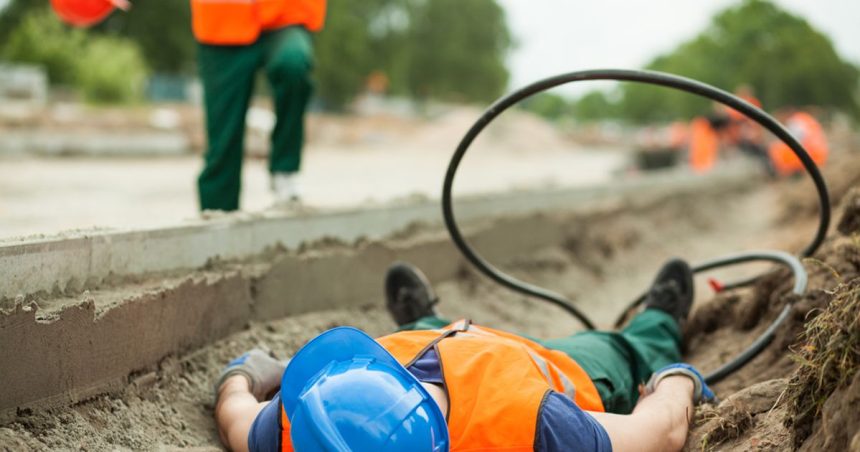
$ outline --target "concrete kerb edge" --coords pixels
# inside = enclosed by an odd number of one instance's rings
[[[361,237],[379,238],[401,229],[414,222],[441,224],[441,211],[436,201],[415,204],[297,215],[271,213],[263,214],[238,214],[207,220],[196,220],[188,224],[174,227],[132,231],[96,231],[79,236],[40,239],[19,243],[0,244],[0,274],[5,275],[0,284],[0,299],[42,292],[55,292],[91,281],[98,282],[110,276],[131,275],[199,268],[212,259],[237,259],[258,254],[268,248],[280,245],[289,248],[326,237],[334,237],[350,242]],[[704,178],[685,173],[672,174],[668,181],[645,177],[635,180],[587,189],[574,188],[519,192],[473,197],[457,201],[457,219],[466,222],[484,217],[564,209],[637,193],[647,187],[653,191],[660,184],[666,185],[664,190],[693,189],[728,180],[738,183],[747,176],[742,172],[716,172]]]

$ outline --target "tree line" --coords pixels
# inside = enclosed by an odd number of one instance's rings
[[[802,18],[787,12],[767,0],[747,0],[717,14],[705,30],[664,55],[657,56],[645,66],[649,69],[683,75],[732,91],[743,85],[752,87],[765,109],[773,111],[783,107],[813,105],[843,112],[860,119],[860,70],[839,56],[829,38]],[[550,119],[568,116],[583,120],[618,119],[634,123],[663,122],[706,114],[712,109],[710,101],[688,94],[659,87],[633,83],[620,84],[613,92],[593,91],[573,101],[549,93],[531,100],[526,107]]]
[[[328,0],[328,13],[325,28],[315,36],[317,97],[332,109],[341,109],[363,90],[370,74],[382,74],[387,81],[387,93],[423,100],[430,99],[449,101],[484,102],[499,96],[507,85],[509,74],[504,62],[512,41],[503,10],[494,0]],[[108,46],[124,56],[122,64],[135,72],[127,75],[139,78],[151,73],[194,75],[196,65],[196,44],[190,32],[190,6],[187,0],[136,0],[128,13],[115,13],[104,23],[85,31],[64,26],[47,11],[47,1],[13,0],[0,14],[0,59],[40,64],[46,67],[52,82],[75,85],[83,82],[77,74],[85,70],[96,72],[104,66],[103,80],[118,72],[108,54],[102,62],[92,59],[85,65],[75,62],[76,55],[89,52],[90,42],[110,39]],[[117,80],[120,92],[127,83]],[[123,98],[129,93],[115,93],[114,97]],[[110,93],[100,97],[110,101]]]

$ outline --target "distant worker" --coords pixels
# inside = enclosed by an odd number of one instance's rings
[[[689,164],[693,171],[699,173],[704,173],[710,171],[716,165],[719,148],[719,138],[711,119],[703,117],[697,117],[690,123],[689,154]]]
[[[764,131],[762,127],[742,113],[734,109],[728,108],[729,126],[725,132],[729,142],[746,154],[761,163],[768,174],[773,175],[773,169],[769,160],[764,138]],[[760,100],[755,97],[752,87],[748,85],[742,85],[735,90],[735,95],[746,101],[756,107],[762,108],[762,104]]]
[[[684,261],[673,260],[663,267],[647,295],[644,307],[621,332],[588,331],[557,339],[537,340],[459,320],[453,324],[436,316],[434,309],[437,298],[422,272],[407,264],[395,264],[386,277],[387,306],[401,331],[374,340],[356,328],[336,327],[309,341],[286,365],[257,348],[230,362],[216,385],[215,416],[222,442],[232,450],[363,451],[446,451],[450,450],[563,451],[674,451],[683,448],[695,404],[715,399],[700,373],[687,364],[680,364],[681,332],[693,299],[692,271]]]
[[[714,168],[722,144],[738,149],[745,154],[759,162],[767,174],[774,175],[774,171],[764,141],[764,133],[762,127],[741,112],[719,103],[714,103],[712,111],[707,116],[694,119],[691,125],[691,133],[689,142],[690,156],[690,165],[695,172],[706,172]],[[762,104],[754,95],[751,87],[747,85],[742,85],[735,91],[735,95],[756,107],[762,108]]]
[[[322,29],[326,8],[326,0],[191,0],[193,32],[199,44],[199,71],[203,86],[206,115],[207,146],[204,168],[198,180],[200,206],[202,210],[237,210],[239,206],[246,112],[251,101],[257,72],[262,68],[272,89],[276,122],[272,133],[269,167],[273,192],[278,201],[299,200],[299,189],[297,180],[304,138],[304,115],[312,90],[310,75],[313,64],[313,51],[310,33]]]
[[[826,163],[829,153],[828,142],[821,125],[810,113],[793,109],[787,109],[778,115],[794,138],[804,147],[814,162],[820,167]],[[789,147],[781,141],[775,141],[769,149],[769,156],[777,174],[787,176],[804,171],[802,163]]]

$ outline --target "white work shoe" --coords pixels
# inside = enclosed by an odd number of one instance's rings
[[[292,204],[300,201],[299,176],[297,172],[280,172],[272,174],[272,188],[276,204]]]

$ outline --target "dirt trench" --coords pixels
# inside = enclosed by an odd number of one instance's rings
[[[789,316],[776,333],[773,343],[747,365],[713,388],[724,398],[718,405],[700,407],[686,445],[687,450],[730,451],[837,450],[860,451],[860,181],[859,162],[851,162],[842,167],[832,168],[826,173],[834,206],[834,224],[828,237],[816,253],[802,261],[810,277],[807,291],[802,297],[791,294],[792,277],[786,269],[773,269],[751,287],[718,295],[695,310],[688,326],[687,337],[690,351],[686,358],[700,367],[711,366],[738,352],[766,329],[786,303],[793,303]],[[790,185],[783,193],[778,223],[789,225],[815,211],[817,203],[808,192],[798,191],[798,185]]]
[[[804,185],[805,180],[775,184],[763,184],[744,191],[721,186],[697,196],[673,196],[645,209],[617,209],[586,216],[559,214],[567,227],[560,242],[496,263],[503,269],[518,277],[565,294],[592,316],[600,326],[607,328],[624,306],[647,287],[662,261],[676,255],[694,262],[745,249],[778,248],[796,252],[810,238],[815,225],[813,215],[807,214],[786,219],[783,209],[786,193]],[[0,446],[9,449],[216,449],[220,447],[212,418],[213,400],[212,385],[221,367],[231,358],[262,342],[284,358],[318,333],[337,325],[351,324],[377,336],[391,331],[394,325],[382,308],[381,273],[379,296],[360,301],[354,309],[321,311],[260,322],[250,322],[245,329],[194,351],[164,359],[154,370],[129,376],[127,385],[120,390],[90,398],[74,405],[55,408],[20,410],[12,421],[0,427]],[[542,337],[562,336],[580,328],[576,321],[553,308],[505,290],[470,269],[461,260],[449,263],[458,268],[456,278],[434,282],[442,300],[441,312],[448,317],[469,317],[480,323]],[[692,338],[690,360],[708,369],[755,334],[758,323],[745,329],[714,328],[728,346],[718,354],[701,352],[706,347]],[[771,375],[761,375],[761,368],[771,363],[760,360],[716,388],[724,396]],[[753,266],[717,273],[723,279],[762,270]],[[699,280],[697,305],[713,297],[706,284]],[[480,251],[506,237],[479,237],[476,244]],[[440,233],[440,231],[407,231],[389,240],[398,241],[418,233]],[[790,367],[774,367],[775,376],[787,377]],[[546,222],[560,221],[547,215]],[[698,447],[694,437],[691,449]]]

